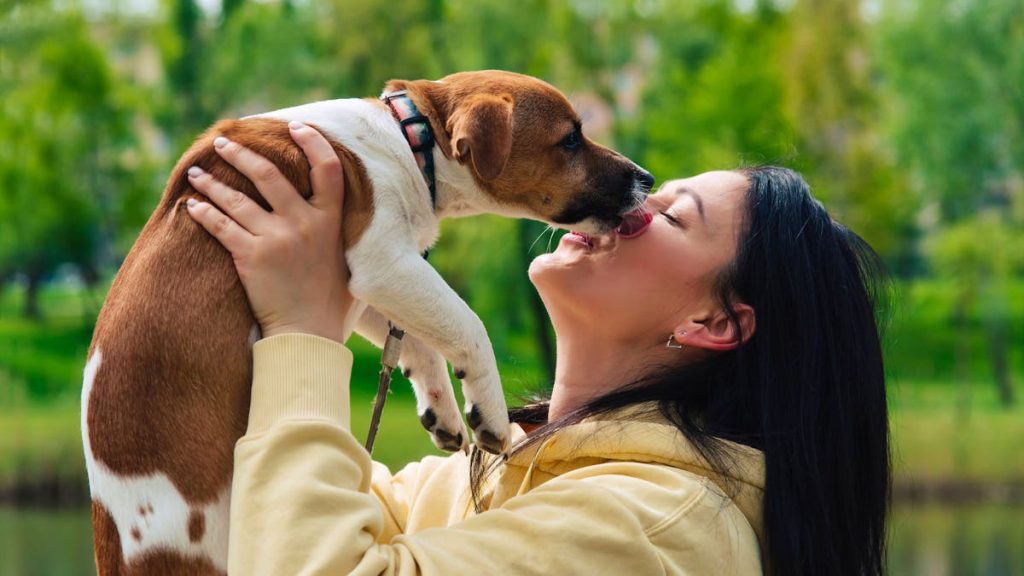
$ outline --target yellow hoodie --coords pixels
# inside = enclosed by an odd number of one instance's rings
[[[609,574],[639,576],[658,574],[761,575],[763,460],[761,452],[735,444],[728,477],[716,477],[693,448],[671,424],[649,411],[625,410],[570,426],[510,459],[485,485],[484,511],[475,514],[469,493],[469,461],[463,454],[425,458],[393,474],[371,459],[349,430],[349,381],[353,355],[344,347],[327,339],[298,334],[270,337],[254,346],[254,376],[248,433],[237,443],[230,511],[229,572],[233,575],[281,574],[446,575]],[[522,430],[514,426],[514,438],[522,438]]]

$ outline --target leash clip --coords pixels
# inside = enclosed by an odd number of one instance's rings
[[[390,383],[394,369],[398,364],[401,352],[402,342],[405,332],[389,321],[389,330],[382,353],[378,390],[375,398],[373,411],[365,445],[367,452],[371,454],[378,429],[385,401],[390,388]]]

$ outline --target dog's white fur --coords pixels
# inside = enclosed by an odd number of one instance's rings
[[[189,504],[165,473],[128,476],[114,472],[101,462],[97,461],[92,451],[88,427],[88,407],[96,375],[103,360],[102,350],[96,349],[86,365],[82,395],[81,428],[90,489],[93,501],[103,506],[110,515],[117,528],[121,545],[123,561],[128,564],[151,550],[174,550],[186,557],[206,558],[220,570],[227,572],[228,534],[230,488],[225,488],[212,503],[197,506]],[[195,511],[204,515],[204,530],[199,542],[191,542],[189,536],[189,517]]]
[[[525,212],[500,204],[478,187],[469,168],[444,156],[435,144],[434,157],[437,185],[437,207],[432,206],[429,191],[409,147],[388,108],[363,99],[339,99],[303,105],[258,115],[287,121],[298,120],[316,126],[330,139],[345,146],[361,159],[373,188],[374,218],[357,243],[345,252],[351,273],[350,290],[359,302],[345,320],[345,337],[357,329],[374,343],[382,346],[387,327],[377,320],[382,316],[392,319],[412,337],[403,344],[402,367],[415,366],[412,376],[420,413],[429,405],[435,412],[439,427],[453,434],[461,431],[467,440],[443,361],[431,348],[468,375],[463,382],[465,405],[478,407],[485,419],[480,428],[505,441],[508,437],[505,404],[493,352],[483,323],[421,256],[438,238],[440,218],[489,212],[515,217],[527,216]],[[367,304],[380,313],[360,321]]]

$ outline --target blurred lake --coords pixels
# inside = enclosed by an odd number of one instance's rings
[[[889,566],[891,575],[898,576],[1024,576],[1024,506],[984,506],[898,506],[893,512]],[[89,512],[87,508],[62,510],[0,507],[0,576],[82,576],[94,574]]]

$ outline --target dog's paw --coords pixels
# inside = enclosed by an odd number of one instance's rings
[[[505,454],[509,446],[510,430],[506,410],[489,415],[481,411],[478,404],[467,404],[466,420],[473,432],[475,443],[482,449],[492,454],[501,455]]]
[[[496,368],[466,371],[460,367],[454,370],[455,376],[462,381],[466,420],[473,433],[475,443],[482,449],[493,454],[500,455],[506,454],[510,443],[510,426],[503,392]]]
[[[430,434],[434,445],[441,450],[451,452],[468,450],[468,437],[460,419],[456,416],[453,420],[447,417],[445,423],[440,422],[436,412],[432,407],[427,407],[419,416],[421,424]]]

